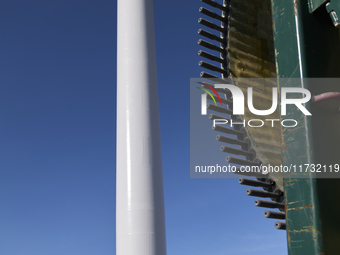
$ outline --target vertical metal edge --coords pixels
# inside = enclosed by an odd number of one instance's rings
[[[299,254],[300,255],[323,254],[324,249],[321,236],[320,211],[319,200],[317,194],[317,180],[310,175],[305,176],[305,178],[298,178],[297,173],[289,173],[283,177],[286,208],[287,236],[288,253],[291,255]],[[308,23],[309,13],[307,0],[286,1],[272,0],[273,30],[277,78],[302,78],[309,77],[310,70],[306,53],[310,49],[306,47],[306,23]],[[281,130],[282,152],[282,162],[284,166],[309,164],[315,162],[312,130],[313,128],[311,118],[304,116],[297,108],[293,108],[288,111],[287,118],[295,119],[299,121],[299,127],[294,129],[286,128]],[[290,86],[291,85],[278,79],[278,85],[279,89]],[[301,80],[300,84],[294,86],[303,87],[309,89],[308,84]],[[309,110],[312,106],[308,104],[306,106]]]

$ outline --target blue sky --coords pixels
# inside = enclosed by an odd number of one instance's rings
[[[6,0],[1,3],[0,16],[1,45],[0,52],[0,120],[0,255],[110,255],[115,254],[115,147],[116,85],[116,1],[100,0],[43,0]],[[189,90],[190,78],[199,76],[197,34],[199,13],[198,8],[203,5],[199,0],[174,0],[170,1],[155,1],[155,18],[164,178],[168,255],[274,254],[279,255],[287,254],[285,232],[274,230],[274,220],[264,219],[263,210],[254,206],[254,199],[245,195],[246,188],[238,184],[237,179],[189,179]],[[172,101],[175,94],[176,102]]]

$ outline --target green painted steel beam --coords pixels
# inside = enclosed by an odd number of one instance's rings
[[[321,6],[325,4],[328,0],[309,0],[308,5],[310,13],[314,12],[316,10]]]
[[[340,49],[339,30],[334,27],[325,8],[319,8],[310,13],[310,0],[290,1],[272,0],[273,29],[276,60],[276,66],[278,78],[313,78],[340,77]],[[340,228],[340,179],[318,179],[311,175],[301,178],[295,173],[284,176],[284,186],[285,192],[288,250],[290,255],[339,254]],[[306,117],[296,108],[289,108],[287,118],[297,119],[299,123],[298,128],[281,130],[282,142],[282,161],[285,166],[318,163],[325,163],[330,164],[339,163],[340,153],[340,135],[339,130],[340,122],[338,113],[329,113],[329,106],[322,108],[310,102],[306,106],[312,113],[313,117]],[[308,88],[313,95],[331,91],[339,91],[340,87],[333,84],[316,86],[310,82],[305,81],[293,86]],[[280,87],[292,87],[291,83],[279,83]]]

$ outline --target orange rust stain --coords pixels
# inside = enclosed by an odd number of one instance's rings
[[[277,8],[272,12],[275,13],[276,12],[278,8]]]
[[[293,233],[293,234],[305,232],[310,233],[313,231],[310,229],[300,229],[302,230],[297,230],[289,231],[287,232]]]
[[[297,13],[297,3],[301,1],[299,0],[295,0],[294,3],[294,10],[295,16]]]
[[[281,142],[281,147],[284,148],[285,147],[284,136],[285,135],[282,135]]]
[[[291,242],[290,244],[290,236],[291,235],[287,234],[287,240],[288,245],[290,246]],[[286,226],[286,231],[288,231],[287,233],[289,232],[289,225],[288,223]],[[289,221],[288,217],[286,220]],[[285,195],[285,200],[286,198],[286,193]]]
[[[286,209],[289,210],[298,210],[302,209],[313,208],[313,205],[308,205],[310,206],[305,206],[292,208]]]
[[[295,173],[290,173],[286,175],[284,175],[284,177],[288,177],[294,174]]]
[[[293,129],[287,130],[290,131],[295,131],[303,127],[304,126],[301,126]]]
[[[284,162],[285,161],[288,161],[286,157],[283,157]]]
[[[310,206],[305,206],[294,208],[297,209],[302,209],[309,208],[313,208],[313,205],[308,205]]]
[[[284,182],[285,184],[295,181],[297,181],[297,179],[291,179],[293,180],[285,181]]]

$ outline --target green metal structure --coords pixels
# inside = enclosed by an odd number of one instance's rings
[[[336,80],[330,80],[326,83],[315,78],[340,78],[340,33],[338,17],[340,13],[340,0],[334,0],[225,0],[220,4],[212,0],[201,0],[201,1],[222,11],[222,16],[203,8],[200,9],[201,13],[221,22],[221,27],[203,19],[198,20],[201,24],[222,33],[220,37],[200,29],[198,34],[220,43],[220,47],[200,39],[199,45],[219,53],[219,57],[200,50],[199,55],[220,65],[219,67],[201,60],[200,66],[220,74],[222,78],[205,72],[201,72],[201,77],[223,83],[225,78],[276,78],[277,84],[253,85],[259,93],[255,95],[261,102],[266,103],[272,87],[276,86],[280,89],[293,86],[308,89],[313,96],[328,92],[340,92],[340,83]],[[270,212],[274,218],[286,220],[286,224],[278,222],[276,228],[286,229],[289,255],[340,255],[340,178],[319,178],[315,173],[301,174],[291,172],[282,176],[255,176],[256,180],[240,180],[240,184],[261,187],[266,191],[250,190],[248,195],[272,198],[271,201],[255,200],[257,206],[279,209],[282,212]],[[296,128],[280,128],[270,131],[261,132],[249,128],[235,139],[223,137],[229,143],[242,145],[239,151],[224,145],[225,152],[241,155],[250,155],[249,150],[257,152],[243,160],[227,157],[227,161],[238,164],[258,165],[262,163],[281,164],[285,166],[311,164],[332,165],[340,163],[340,114],[339,101],[327,101],[320,103],[311,101],[305,105],[313,116],[306,116],[295,107],[288,108],[286,119],[297,119],[299,124]],[[210,114],[210,119],[222,117],[218,115]],[[222,132],[232,134],[231,130],[223,128]],[[232,100],[227,92],[223,92],[228,100]],[[286,82],[290,79],[299,80],[294,83]],[[248,85],[235,84],[242,89]],[[252,117],[249,113],[245,113],[244,118]],[[231,118],[240,118],[229,114]],[[266,139],[260,136],[266,133]],[[213,107],[220,112],[224,110]]]
[[[311,0],[290,1],[272,0],[273,27],[277,74],[278,78],[317,78],[340,77],[340,67],[339,63],[340,49],[339,30],[334,27],[325,7],[325,1]],[[284,187],[286,206],[286,211],[288,250],[290,255],[334,254],[340,254],[339,244],[340,236],[340,179],[318,179],[311,175],[304,178],[295,178],[294,173],[284,177]],[[306,117],[296,109],[290,109],[288,118],[300,119],[301,127],[293,131],[289,130],[282,130],[282,162],[287,165],[294,164],[325,164],[329,165],[339,163],[340,153],[339,112],[332,113],[331,106],[326,106],[320,109],[320,105],[311,103],[307,106],[313,114],[313,117]],[[315,86],[307,83],[299,85],[310,90],[313,95],[331,91],[339,91],[340,85],[335,84],[326,86],[322,84]],[[287,85],[279,84],[280,88]],[[338,2],[334,0],[330,3]]]

